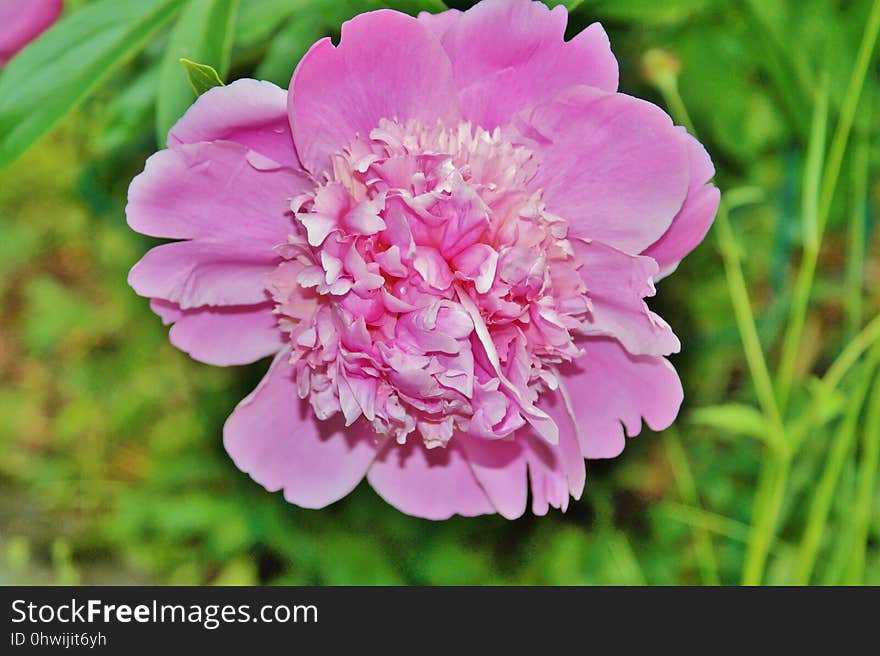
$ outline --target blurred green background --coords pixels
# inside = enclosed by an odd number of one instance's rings
[[[95,42],[88,13],[106,9],[108,2],[67,1],[63,19],[0,74],[0,137],[51,93],[58,125],[0,173],[0,584],[96,583],[263,584],[559,584],[880,583],[880,494],[876,478],[880,445],[880,322],[880,239],[876,230],[878,139],[877,1],[863,0],[589,0],[571,2],[570,35],[598,19],[604,23],[621,66],[621,90],[665,105],[682,123],[686,111],[716,164],[725,207],[708,239],[664,282],[652,304],[681,337],[683,352],[672,359],[685,385],[686,402],[675,427],[659,435],[645,429],[615,461],[588,462],[587,490],[566,512],[508,522],[498,517],[429,522],[401,515],[362,484],[350,497],[322,511],[301,510],[268,493],[236,469],[221,447],[221,423],[260,378],[268,363],[225,369],[198,364],[171,346],[161,323],[125,283],[127,271],[154,242],[127,229],[124,218],[126,186],[157,146],[156,136],[194,99],[177,57],[213,64],[226,80],[254,76],[286,86],[297,60],[320,35],[336,35],[343,18],[385,5],[411,12],[443,8],[440,1],[327,0],[152,1],[166,12],[97,67],[82,72],[84,55],[27,59],[67,25],[76,42]]]

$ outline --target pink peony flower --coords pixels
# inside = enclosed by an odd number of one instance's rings
[[[47,29],[58,19],[63,7],[62,0],[0,0],[0,67],[4,66],[16,53]]]
[[[606,35],[598,23],[565,42],[566,11],[523,0],[485,0],[468,11],[413,17],[387,10],[360,15],[344,25],[338,47],[323,38],[301,59],[287,91],[265,82],[245,79],[205,93],[170,132],[167,149],[152,156],[129,190],[128,223],[137,232],[178,241],[152,249],[131,271],[129,281],[170,327],[171,342],[198,360],[217,365],[243,364],[274,354],[272,365],[260,385],[238,405],[224,427],[224,445],[237,466],[271,491],[283,490],[287,501],[309,508],[323,507],[347,495],[364,476],[386,501],[408,514],[434,519],[498,512],[511,519],[524,513],[529,489],[534,513],[566,507],[585,488],[584,458],[613,458],[642,424],[662,430],[674,420],[682,399],[681,382],[664,356],[680,349],[676,335],[645,303],[658,276],[666,274],[703,239],[716,211],[720,193],[707,183],[715,171],[705,149],[655,105],[616,92],[619,72]]]

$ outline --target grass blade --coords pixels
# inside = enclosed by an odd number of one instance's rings
[[[856,585],[863,583],[865,564],[868,547],[869,529],[873,515],[874,494],[877,472],[880,467],[880,375],[875,380],[868,408],[868,412],[862,433],[862,449],[857,482],[857,493],[853,520],[854,546],[845,577],[845,584]]]
[[[809,584],[821,544],[835,490],[847,457],[854,444],[858,422],[867,393],[880,356],[880,347],[875,345],[863,366],[849,405],[848,411],[835,436],[824,468],[815,489],[800,547],[795,582],[801,585]]]

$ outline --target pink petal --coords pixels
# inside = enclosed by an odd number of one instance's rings
[[[406,121],[413,118],[432,125],[438,118],[453,126],[459,119],[457,96],[452,81],[451,65],[438,40],[416,19],[391,10],[380,10],[362,14],[343,24],[340,44],[335,48],[329,38],[318,41],[301,60],[291,80],[288,108],[297,152],[306,168],[317,175],[330,168],[329,156],[348,144],[358,135],[365,137],[385,118]]]
[[[524,513],[527,505],[527,463],[524,449],[518,440],[487,439],[460,433],[453,437],[463,449],[475,477],[497,512],[508,519],[516,519]]]
[[[272,303],[249,306],[211,308],[206,307],[183,311],[176,305],[167,301],[154,299],[150,306],[163,320],[165,324],[173,323],[169,336],[171,343],[197,360],[211,365],[224,366],[247,364],[276,353],[283,347],[283,333],[279,330]]]
[[[486,244],[473,244],[452,259],[452,263],[456,270],[467,279],[474,281],[476,292],[485,294],[491,287],[495,278],[498,260],[498,253],[490,246]]]
[[[448,446],[428,450],[419,439],[411,439],[405,446],[389,440],[369,470],[367,477],[371,485],[385,501],[407,514],[434,520],[446,519],[455,514],[470,516],[494,513],[495,509],[476,480],[464,452],[455,444],[457,437],[453,437]]]
[[[289,207],[291,197],[313,187],[305,175],[276,164],[274,169],[267,169],[267,159],[239,144],[228,142],[184,144],[156,153],[147,160],[145,170],[133,180],[129,188],[126,211],[128,224],[134,230],[151,236],[178,239],[199,238],[232,244],[264,245],[269,248],[286,241],[293,228],[293,219]]]
[[[632,437],[640,433],[642,417],[650,428],[656,431],[665,429],[674,421],[683,399],[683,391],[676,372],[667,359],[658,357],[629,355],[615,340],[603,338],[589,338],[580,343],[586,350],[586,354],[571,364],[561,367],[562,383],[571,401],[571,406],[580,430],[580,447],[585,458],[610,458],[621,454],[625,444],[625,435]]]
[[[294,147],[287,114],[287,91],[269,82],[250,79],[239,79],[226,86],[216,87],[203,93],[172,128],[168,136],[168,147],[205,141],[232,141],[245,146],[277,162],[295,169],[301,169]]]
[[[279,259],[273,251],[267,248],[256,250],[228,244],[197,241],[182,241],[158,246],[149,251],[130,271],[127,281],[140,296],[166,299],[177,304],[184,309],[208,305],[246,305],[263,303],[268,297],[265,287],[267,274],[273,271]]]
[[[177,304],[163,299],[154,299],[150,301],[150,309],[161,318],[163,325],[169,325],[182,318],[183,312]]]
[[[532,497],[532,512],[536,515],[542,516],[547,514],[551,506],[566,512],[570,496],[566,477],[561,472],[558,460],[551,445],[540,439],[529,435],[523,439],[526,449],[526,459],[528,464],[529,478]]]
[[[238,405],[224,426],[224,446],[236,465],[271,492],[283,489],[285,500],[307,508],[320,508],[344,497],[358,484],[375,456],[376,448],[372,431],[362,422],[346,429],[340,415],[326,421],[317,421],[307,401],[298,399],[292,368],[287,361],[288,353],[284,351],[277,356],[267,374],[255,390]]]
[[[657,264],[651,258],[626,254],[596,241],[590,242],[574,239],[570,241],[579,260],[583,263],[580,273],[587,286],[591,307],[590,317],[585,327],[586,334],[611,336],[618,339],[629,352],[634,354],[665,355],[680,351],[680,343],[668,324],[660,317],[649,310],[642,298],[655,295],[655,289],[652,281],[657,272]]]
[[[453,66],[454,80],[460,94],[463,117],[487,129],[506,124],[515,112],[551,98],[557,92],[574,85],[582,84],[616,92],[618,80],[618,68],[603,27],[595,22],[567,43],[564,39],[567,17],[566,9],[560,5],[550,10],[542,3],[525,0],[484,0],[465,12],[445,12],[437,16],[421,13],[418,18],[440,37]]]
[[[445,258],[434,248],[426,246],[417,246],[416,253],[412,265],[426,283],[433,288],[439,290],[444,290],[449,288],[453,281],[453,275]]]
[[[438,38],[442,39],[446,32],[456,24],[457,24],[464,12],[456,9],[451,9],[435,14],[425,11],[420,12],[416,18],[433,34]]]
[[[570,496],[579,499],[582,494],[585,483],[585,463],[579,444],[581,437],[572,413],[560,392],[546,391],[540,398],[538,406],[550,416],[559,427],[559,443],[551,446],[535,432],[525,427],[516,435],[523,445],[528,466],[532,497],[532,511],[537,515],[545,515],[551,506],[563,511],[567,510]]]
[[[560,392],[547,391],[542,396],[537,405],[552,418],[559,428],[559,444],[551,445],[531,427],[526,427],[517,432],[514,440],[494,440],[459,434],[454,438],[466,453],[475,477],[498,512],[508,519],[519,517],[525,511],[529,484],[532,492],[532,509],[535,514],[545,515],[551,506],[566,511],[570,497],[581,498],[585,483],[585,463],[580,447],[580,437],[573,416]]]
[[[537,153],[541,165],[531,185],[543,190],[548,210],[570,221],[569,236],[597,240],[629,253],[637,254],[656,241],[668,228],[684,202],[690,178],[687,149],[668,116],[655,105],[621,94],[610,93],[588,87],[573,87],[553,100],[514,117],[514,124]]]
[[[63,6],[62,0],[0,0],[0,58],[0,68],[15,54],[53,24],[61,13]]]
[[[687,145],[690,168],[690,183],[686,199],[682,208],[676,216],[667,232],[657,241],[646,249],[643,254],[652,257],[658,262],[660,269],[657,277],[662,277],[674,270],[678,263],[702,241],[709,229],[716,214],[720,199],[720,192],[715,186],[707,183],[715,175],[714,167],[710,158],[704,147],[694,138],[679,128]]]

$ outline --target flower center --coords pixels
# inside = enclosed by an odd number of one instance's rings
[[[488,438],[503,438],[528,422],[551,442],[557,438],[555,423],[535,405],[542,390],[556,388],[555,365],[581,355],[570,333],[582,324],[590,306],[567,238],[567,222],[545,210],[540,191],[529,188],[536,166],[530,150],[504,140],[498,130],[491,133],[464,122],[453,128],[383,120],[366,138],[360,138],[332,157],[332,168],[312,192],[293,199],[292,205],[300,230],[277,248],[283,260],[268,282],[282,329],[289,332],[299,391],[322,420],[341,411],[349,425],[363,414],[377,432],[404,442],[416,430],[429,447],[445,445],[457,430]]]

